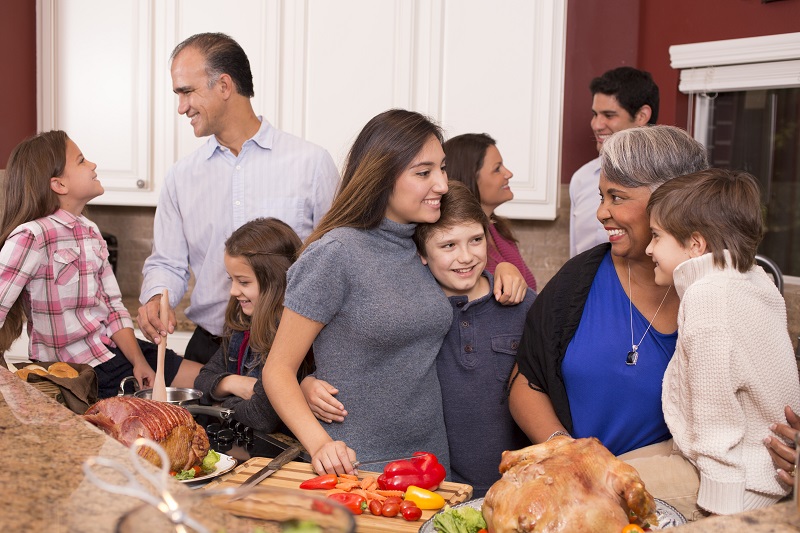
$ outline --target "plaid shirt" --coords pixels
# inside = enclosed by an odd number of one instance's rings
[[[29,352],[31,360],[83,363],[95,366],[111,359],[114,355],[105,345],[115,346],[110,337],[122,328],[134,327],[129,314],[122,303],[119,287],[108,260],[108,250],[97,226],[83,216],[76,216],[64,210],[58,210],[54,214],[20,225],[11,233],[0,251],[0,326],[4,323],[11,306],[21,295],[27,319],[30,342]]]

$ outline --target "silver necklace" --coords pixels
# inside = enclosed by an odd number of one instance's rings
[[[630,264],[627,262],[629,289],[629,303],[630,325],[632,350],[628,352],[626,359],[626,365],[633,366],[637,364],[639,354],[638,353],[638,348],[641,344],[649,331],[671,289],[671,285],[670,285],[654,315],[650,321],[646,330],[638,343],[634,343],[633,319],[632,308],[632,301],[633,297],[631,279],[631,271]]]

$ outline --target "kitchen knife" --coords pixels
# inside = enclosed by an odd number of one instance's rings
[[[281,453],[267,465],[251,476],[241,485],[241,488],[247,488],[256,485],[271,475],[283,466],[297,457],[303,450],[302,446],[294,445]]]
[[[411,460],[411,459],[424,457],[424,455],[419,455],[417,456],[413,456],[399,457],[379,459],[366,461],[356,461],[352,463],[354,468],[359,468],[360,466],[367,465],[384,463],[388,463],[396,461],[405,460]]]

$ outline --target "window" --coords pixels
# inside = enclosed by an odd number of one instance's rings
[[[670,48],[673,68],[682,68],[680,90],[690,95],[690,132],[708,148],[712,166],[747,170],[759,180],[765,209],[766,233],[758,252],[775,260],[785,276],[800,276],[800,75],[800,33],[763,37],[674,46]]]

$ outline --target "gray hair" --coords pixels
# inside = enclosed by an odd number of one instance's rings
[[[606,179],[612,182],[629,188],[648,187],[651,191],[672,178],[707,169],[709,165],[705,147],[689,135],[685,130],[673,126],[657,125],[625,129],[615,133],[602,144],[600,155],[602,172]]]

